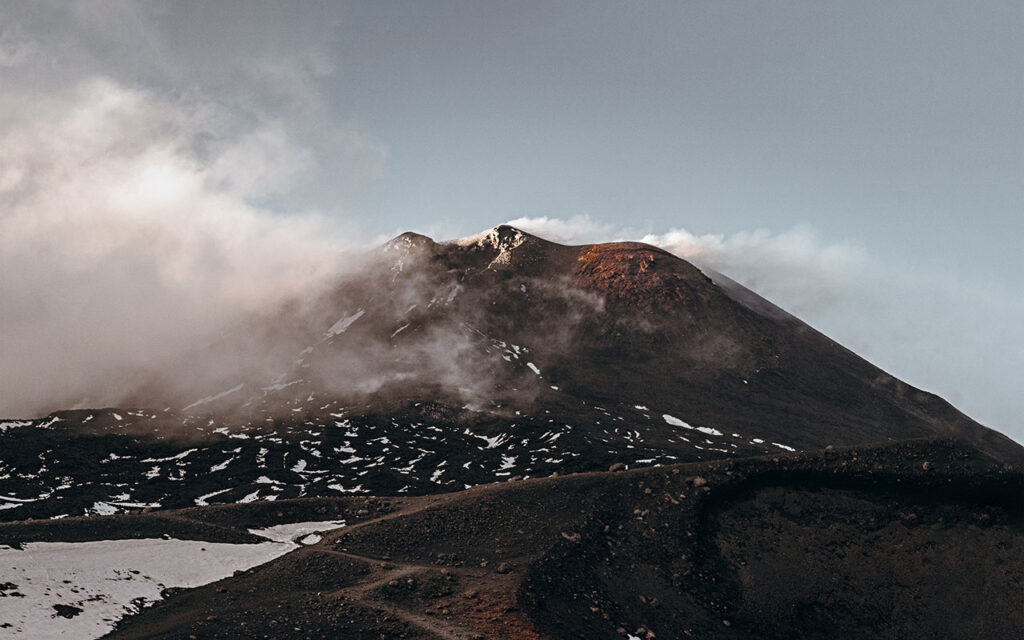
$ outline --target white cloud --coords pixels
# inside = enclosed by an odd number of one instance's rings
[[[278,121],[263,122],[256,128],[237,139],[220,152],[210,168],[210,174],[216,185],[240,196],[248,198],[257,198],[289,190],[303,175],[308,175],[315,167],[315,155],[310,149],[297,146],[289,137],[285,127]]]
[[[544,217],[523,217],[511,220],[507,224],[553,241],[565,244],[584,244],[602,241],[615,236],[620,230],[611,225],[594,220],[587,215],[578,215],[568,218]]]
[[[286,188],[311,162],[311,153],[293,143],[278,129],[258,129],[223,147],[219,154],[205,159],[196,152],[197,140],[205,131],[201,108],[169,103],[150,91],[128,88],[108,78],[90,78],[63,92],[34,92],[26,88],[0,101],[0,266],[0,385],[3,389],[0,413],[11,415],[35,413],[88,398],[96,402],[112,402],[110,380],[154,365],[218,334],[225,326],[280,302],[284,296],[306,289],[333,272],[339,264],[337,225],[313,213],[283,217],[250,204],[251,200]]]
[[[327,115],[319,81],[334,70],[325,48],[331,25],[308,20],[298,38],[261,44],[260,22],[273,5],[244,24],[230,14],[209,13],[222,23],[191,24],[183,32],[175,14],[155,4],[102,0],[18,3],[0,7],[0,261],[0,415],[30,415],[87,401],[94,404],[117,402],[119,382],[142,371],[153,371],[195,345],[206,344],[240,319],[266,311],[287,297],[316,287],[342,264],[338,251],[349,230],[337,204],[328,212],[279,209],[279,203],[302,201],[301,188],[314,179],[341,188],[376,179],[386,159],[386,150],[360,130],[334,123]],[[225,37],[201,39],[192,32],[201,28]]]

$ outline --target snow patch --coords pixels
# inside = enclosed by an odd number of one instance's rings
[[[677,418],[668,414],[663,414],[663,418],[668,424],[685,428],[691,430],[695,430],[710,435],[721,436],[724,434],[716,429],[708,427],[695,427]]]
[[[362,317],[365,313],[364,309],[359,309],[356,313],[341,318],[330,327],[326,333],[327,337],[343,333],[356,321]]]
[[[110,632],[118,620],[161,598],[161,590],[172,587],[191,588],[208,584],[269,561],[299,546],[290,542],[268,542],[257,544],[235,544],[169,539],[141,539],[80,542],[31,542],[17,550],[0,546],[0,566],[4,567],[4,580],[15,584],[24,597],[0,598],[0,620],[13,626],[0,630],[2,637],[21,637],[34,640],[81,639],[99,638]],[[55,605],[78,608],[80,612],[68,618],[53,614]]]
[[[198,506],[207,506],[208,504],[207,499],[227,492],[231,490],[230,486],[229,488],[224,489],[220,490],[203,495],[194,499],[194,503]]]
[[[311,534],[335,529],[345,526],[345,520],[335,520],[331,521],[312,521],[282,524],[256,529],[248,529],[249,533],[275,542],[284,543],[294,542],[298,539]]]
[[[450,305],[455,298],[461,290],[461,285],[456,285],[448,294],[445,301],[445,305]]]
[[[244,385],[243,384],[239,384],[228,390],[202,398],[183,408],[183,410],[186,411],[200,405],[209,403],[221,399],[242,389]]]
[[[403,325],[393,332],[390,337],[393,338],[396,336],[401,332],[410,326],[410,324],[408,323]]]
[[[271,386],[262,387],[262,391],[267,392],[279,391],[284,389],[290,386],[303,382],[302,378],[285,383],[280,383],[269,385]]]
[[[89,512],[99,515],[114,515],[119,510],[114,506],[106,502],[98,501],[93,504]]]
[[[0,434],[12,428],[17,428],[22,427],[29,426],[33,423],[30,421],[0,421]]]

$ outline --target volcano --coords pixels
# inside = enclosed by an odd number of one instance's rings
[[[0,520],[52,519],[52,524],[13,524],[0,536],[14,543],[87,539],[98,521],[117,538],[177,522],[166,534],[248,541],[244,525],[260,514],[264,525],[325,513],[364,525],[315,545],[277,562],[278,571],[301,573],[296,556],[308,563],[313,591],[335,577],[354,608],[340,616],[279,617],[289,628],[262,627],[276,637],[330,637],[344,628],[347,637],[686,637],[749,637],[756,627],[775,629],[763,637],[841,637],[906,631],[887,613],[827,609],[877,590],[882,570],[853,571],[829,602],[794,588],[780,595],[755,585],[774,576],[791,586],[800,580],[765,550],[775,534],[788,543],[850,544],[867,552],[880,526],[879,545],[902,545],[896,524],[915,512],[915,522],[948,523],[953,538],[921,533],[913,544],[961,544],[985,514],[1009,548],[989,536],[970,542],[972,553],[1021,548],[1020,475],[1024,447],[968,418],[942,399],[898,380],[738,283],[650,245],[629,242],[563,246],[505,225],[468,238],[443,243],[409,232],[366,254],[330,290],[271,311],[181,361],[193,364],[188,381],[153,374],[126,390],[119,407],[58,411],[46,417],[0,422]],[[175,596],[121,629],[129,637],[248,637],[233,623],[194,626],[212,614],[204,594]],[[477,594],[442,607],[458,618],[448,627],[421,614],[427,603],[450,597],[459,583]],[[982,570],[996,575],[984,594],[1019,583],[1021,571],[990,568],[1005,553],[992,551]],[[987,626],[994,608],[974,616],[993,638],[1019,629],[1019,615]],[[842,630],[848,636],[791,635],[809,625]],[[311,592],[302,588],[278,596],[300,610]],[[888,561],[909,566],[925,557],[895,553]],[[429,556],[408,542],[437,538]],[[801,516],[779,524],[793,499]],[[656,557],[646,557],[641,540],[655,539]],[[816,507],[846,523],[844,535]],[[912,588],[934,588],[926,571]],[[471,540],[492,533],[498,547]],[[907,593],[886,583],[901,606]],[[364,567],[398,558],[388,570]],[[233,584],[260,584],[261,578],[239,578]],[[797,607],[784,615],[769,613],[777,606]],[[622,547],[617,560],[600,549]],[[822,581],[832,560],[819,561]],[[243,611],[221,597],[219,607]]]

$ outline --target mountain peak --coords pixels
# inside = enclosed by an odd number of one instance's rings
[[[470,246],[475,245],[494,248],[500,251],[507,251],[519,246],[528,239],[533,239],[537,237],[512,226],[503,224],[470,236],[450,241],[454,244],[462,246]]]
[[[513,226],[502,224],[474,235],[450,241],[446,244],[472,249],[479,248],[493,254],[488,267],[506,267],[512,264],[512,257],[517,248],[526,244],[533,246],[550,243]]]
[[[407,250],[416,247],[423,247],[435,244],[433,240],[427,236],[413,232],[404,232],[387,242],[384,246],[385,249],[392,250]]]

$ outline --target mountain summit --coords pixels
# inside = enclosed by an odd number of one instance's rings
[[[403,342],[445,320],[472,326],[480,339],[529,346],[534,364],[546,371],[542,379],[559,389],[549,393],[549,385],[521,383],[536,389],[541,403],[592,402],[623,406],[652,406],[692,424],[803,448],[945,434],[963,438],[996,457],[1020,455],[1018,446],[967,418],[941,399],[895,379],[762,298],[720,274],[708,273],[661,249],[640,243],[622,242],[571,247],[552,243],[510,226],[500,226],[468,238],[438,244],[427,239],[408,245],[404,258],[413,269],[406,278],[417,287],[428,281],[435,289],[428,305],[434,313],[404,331]],[[382,319],[388,328],[405,327],[406,316]],[[392,291],[409,289],[398,277],[391,282]],[[494,393],[508,393],[503,384]],[[505,381],[503,371],[492,374]]]
[[[43,419],[3,422],[6,519],[62,515],[346,493],[417,494],[453,491],[496,480],[632,466],[738,457],[930,437],[949,437],[966,442],[994,462],[1020,462],[1022,447],[969,419],[940,398],[903,383],[738,284],[653,246],[632,242],[563,246],[506,225],[466,238],[442,243],[414,233],[402,234],[371,253],[323,295],[257,319],[221,343],[185,357],[192,366],[186,390],[156,377],[143,383],[121,407],[59,412]]]

